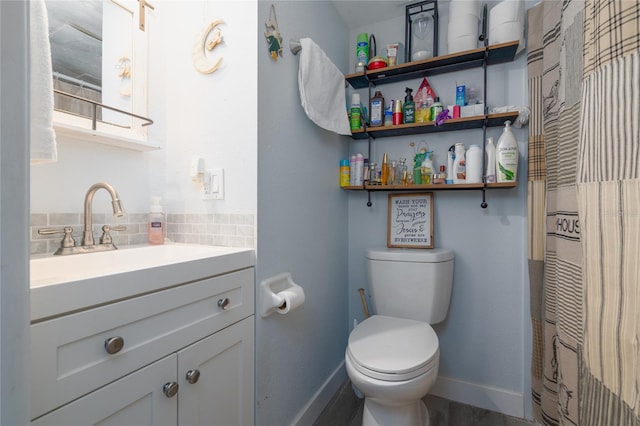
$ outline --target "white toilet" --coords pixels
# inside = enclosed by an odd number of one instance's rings
[[[426,395],[437,378],[439,361],[439,345],[437,336],[431,326],[444,320],[448,310],[452,289],[454,252],[446,249],[384,249],[366,250],[367,272],[375,315],[356,326],[350,335],[345,357],[346,370],[354,386],[365,395],[363,426],[429,426],[429,416],[422,399]]]

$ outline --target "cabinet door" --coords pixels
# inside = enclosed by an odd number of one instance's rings
[[[138,426],[165,425],[175,425],[177,418],[177,396],[169,397],[165,395],[164,384],[176,382],[176,355],[173,354],[116,381],[33,421],[31,425],[55,426],[84,425],[134,425]]]
[[[186,348],[178,353],[178,381],[180,386],[179,401],[179,425],[212,425],[216,426],[243,425],[253,425],[254,413],[254,317],[251,316],[235,324]],[[196,369],[199,374],[197,381],[193,380]],[[187,375],[190,371],[191,380],[191,384]]]

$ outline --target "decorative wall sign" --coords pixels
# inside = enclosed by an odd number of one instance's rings
[[[212,33],[213,29],[225,22],[220,19],[216,20],[212,21],[202,33],[201,37],[195,43],[192,50],[192,57],[194,65],[197,71],[203,74],[210,74],[216,71],[222,64],[223,58],[218,59],[216,62],[210,62],[207,58],[206,51],[211,51],[224,40],[220,29],[219,28],[214,32]]]
[[[387,242],[387,247],[418,248],[433,248],[433,193],[410,193],[406,194],[389,194],[388,201]]]
[[[283,55],[283,47],[282,49],[283,40],[281,34],[280,34],[274,5],[272,3],[270,10],[270,14],[265,23],[267,30],[264,34],[267,42],[269,51],[271,56],[274,61],[277,61],[279,55],[281,58]]]

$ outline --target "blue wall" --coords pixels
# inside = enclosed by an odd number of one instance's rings
[[[274,2],[279,28],[285,42],[283,58],[273,61],[268,54],[266,41],[262,35],[272,2],[260,1],[258,9],[259,36],[258,63],[258,213],[257,282],[286,271],[291,272],[294,280],[305,288],[306,304],[286,315],[273,315],[267,318],[256,317],[256,369],[257,379],[256,402],[256,425],[285,425],[298,420],[301,415],[307,420],[315,408],[306,406],[322,388],[324,383],[342,364],[348,335],[347,272],[347,225],[348,221],[347,195],[338,189],[338,161],[346,156],[348,140],[315,126],[306,116],[301,106],[297,81],[299,57],[292,55],[288,48],[289,38],[311,37],[341,70],[346,69],[348,32],[343,26],[330,2],[315,1],[295,2],[290,1]],[[345,376],[335,375],[341,381]],[[258,284],[256,296],[260,297]]]

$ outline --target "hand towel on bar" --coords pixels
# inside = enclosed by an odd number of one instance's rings
[[[308,117],[317,125],[327,130],[343,135],[352,135],[346,110],[345,93],[345,81],[344,76],[316,43],[309,38],[302,38],[300,42],[301,46],[298,79],[301,102],[304,110]]]
[[[30,7],[30,124],[31,164],[36,164],[57,161],[56,137],[52,120],[54,103],[53,98],[53,85],[51,53],[49,39],[47,11],[44,0],[30,0]]]

